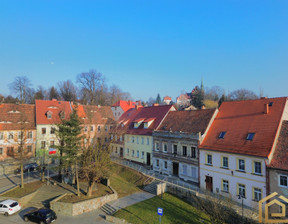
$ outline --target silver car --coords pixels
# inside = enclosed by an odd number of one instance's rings
[[[11,200],[8,199],[8,200],[1,201],[0,204],[0,213],[4,214],[6,216],[11,215],[17,212],[21,209],[21,206],[17,201]]]

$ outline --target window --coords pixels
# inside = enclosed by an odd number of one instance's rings
[[[212,155],[211,154],[207,154],[206,157],[206,164],[208,165],[212,165]]]
[[[226,133],[225,131],[224,131],[220,133],[218,137],[220,139],[224,139],[224,137]]]
[[[51,112],[47,112],[47,118],[50,119],[52,118],[52,113]]]
[[[53,147],[55,146],[55,141],[50,141],[50,146]]]
[[[127,147],[127,155],[129,155],[129,149]]]
[[[164,168],[167,169],[167,161],[164,161]]]
[[[167,152],[168,148],[167,144],[165,143],[163,143],[163,152]]]
[[[137,144],[139,144],[139,137],[137,135]]]
[[[23,136],[24,133],[21,131],[19,131],[18,134],[18,139],[23,139],[24,134]]]
[[[144,159],[144,152],[142,152],[142,157],[140,158]]]
[[[42,128],[42,134],[46,134],[46,128]]]
[[[245,160],[241,159],[238,159],[238,170],[241,171],[245,171]]]
[[[105,130],[107,133],[108,129],[108,126],[106,124],[105,126]]]
[[[147,145],[151,144],[149,142],[149,137],[147,137]]]
[[[98,127],[98,132],[102,131],[101,130],[101,126],[99,124],[98,126],[97,129]]]
[[[31,131],[29,131],[27,137],[27,138],[31,139],[33,136],[33,132]]]
[[[197,168],[195,167],[191,167],[191,174],[192,178],[198,178]]]
[[[84,132],[87,132],[88,131],[88,127],[86,125],[84,128]]]
[[[157,142],[155,142],[155,151],[159,151],[159,143]]]
[[[115,147],[115,153],[118,153],[118,149],[119,148]]]
[[[110,136],[111,142],[113,139],[113,134],[111,134],[111,138]]]
[[[222,178],[222,191],[228,193],[229,191],[229,181],[227,180],[223,180]]]
[[[176,155],[177,153],[177,145],[173,145],[173,154]]]
[[[118,140],[118,136],[116,134],[114,138],[115,140],[116,142]]]
[[[27,148],[27,152],[32,152],[32,145],[28,145]]]
[[[0,155],[3,155],[3,148],[0,148]]]
[[[94,126],[90,126],[90,131],[94,131]]]
[[[238,195],[239,195],[245,198],[246,196],[246,186],[243,184],[238,184]]]
[[[256,133],[248,133],[247,138],[246,136],[246,140],[248,140],[252,141],[255,134]]]
[[[229,167],[228,158],[229,157],[222,157],[222,168],[228,168]]]
[[[196,148],[195,147],[191,147],[191,156],[192,158],[196,158]]]
[[[137,150],[137,158],[139,158],[139,150]]]
[[[106,142],[108,142],[108,138],[106,136],[104,140]]]
[[[132,155],[134,158],[135,154],[134,150],[132,150],[132,151]]]
[[[21,147],[19,146],[17,150],[19,154],[21,151]]]
[[[8,137],[8,139],[13,139],[14,137],[14,136],[13,132],[9,132]]]
[[[9,154],[13,153],[14,149],[14,147],[7,147],[7,154]]]
[[[50,132],[50,134],[55,134],[55,128],[51,127]]]
[[[0,132],[0,140],[3,140],[4,138],[4,133],[2,132]]]
[[[159,161],[160,160],[156,159],[156,167],[159,167]]]
[[[288,187],[288,179],[287,181],[288,177],[284,175],[280,175],[279,178],[279,185],[281,186]]]
[[[141,137],[141,143],[143,146],[144,142],[144,137]]]
[[[135,139],[133,135],[132,137],[132,143],[136,142],[135,141]]]
[[[183,156],[187,156],[187,146],[183,146],[182,149],[182,154]]]
[[[262,162],[258,162],[254,161],[254,173],[257,174],[262,174],[261,163]]]
[[[120,142],[124,141],[123,140],[122,134],[119,138],[120,138]]]
[[[45,149],[46,145],[46,141],[41,141],[41,149]]]
[[[182,165],[183,172],[184,173],[182,174],[187,176],[187,165]]]
[[[258,201],[260,201],[262,198],[262,190],[259,188],[253,188],[253,200]]]

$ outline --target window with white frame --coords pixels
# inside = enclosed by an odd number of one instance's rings
[[[284,175],[279,175],[279,185],[283,187],[288,187],[288,176]]]
[[[0,132],[0,140],[3,140],[4,138],[4,133],[2,132]]]
[[[149,137],[147,137],[147,145],[151,144],[149,142]]]
[[[238,184],[238,194],[243,197],[246,197],[246,186],[243,184]]]
[[[101,130],[101,126],[99,124],[97,128],[98,132],[102,131]]]
[[[227,192],[228,194],[229,190],[229,181],[227,180],[222,180],[222,190],[223,192]]]
[[[163,143],[163,152],[167,152],[168,148],[167,143]]]
[[[187,156],[187,146],[182,146],[182,154],[183,156]]]
[[[155,151],[159,151],[159,142],[155,142]]]
[[[206,164],[208,165],[212,165],[212,155],[210,154],[206,154]]]
[[[262,174],[261,163],[261,162],[254,161],[254,173],[257,174]]]
[[[86,125],[84,128],[84,132],[87,132],[88,131],[88,127]]]
[[[228,168],[229,167],[228,158],[229,157],[222,157],[222,167],[224,168]]]
[[[41,149],[44,149],[46,146],[46,141],[41,141]]]
[[[177,145],[175,143],[173,146],[173,154],[176,155],[177,155]]]
[[[135,141],[135,139],[133,135],[132,137],[132,143],[136,142]]]
[[[129,148],[127,148],[127,155],[129,155]]]
[[[142,150],[142,157],[140,158],[144,159],[144,152]]]
[[[55,134],[55,130],[57,130],[53,127],[51,127],[50,132],[50,134]]]
[[[137,135],[137,144],[139,144],[139,137]]]
[[[116,134],[114,137],[115,142],[116,141],[118,140],[118,136]]]
[[[141,137],[141,143],[143,146],[144,142],[144,137]]]
[[[27,138],[30,139],[33,137],[33,133],[34,132],[30,131],[29,130]]]
[[[238,159],[238,170],[241,171],[245,171],[245,160],[243,159]]]
[[[132,155],[134,158],[135,154],[135,151],[133,149],[132,151]]]
[[[186,175],[187,177],[187,165],[182,165],[183,175]]]
[[[111,134],[111,138],[110,136],[111,142],[113,139],[113,134]]]
[[[167,161],[164,161],[164,168],[167,169],[168,165]]]
[[[32,152],[32,145],[28,145],[27,148],[27,152]]]
[[[18,134],[18,139],[23,139],[24,135],[23,131],[19,131]]]
[[[9,132],[8,137],[8,139],[13,139],[14,137],[14,136],[13,132]]]
[[[253,188],[253,199],[256,201],[260,201],[262,198],[262,190],[259,188]]]
[[[42,134],[46,134],[46,128],[45,128],[40,129],[42,130]]]
[[[137,158],[139,158],[139,150],[137,150]]]
[[[156,159],[156,167],[159,167],[159,161],[160,160]]]
[[[121,134],[119,138],[120,142],[124,141],[123,140],[123,138]]]
[[[90,131],[94,131],[94,126],[90,126]]]

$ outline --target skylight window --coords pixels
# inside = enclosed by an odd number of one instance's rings
[[[218,138],[223,139],[224,139],[224,137],[226,133],[225,131],[224,131],[220,133],[218,137]]]
[[[252,141],[254,137],[255,133],[248,133],[246,140],[248,140]]]
[[[273,104],[273,102],[269,102],[269,106],[270,108]]]

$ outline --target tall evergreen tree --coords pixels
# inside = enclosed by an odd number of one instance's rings
[[[161,104],[161,98],[159,92],[157,95],[156,102],[157,104]]]
[[[58,129],[56,132],[60,144],[57,147],[59,151],[59,156],[60,162],[59,169],[59,173],[62,179],[61,171],[63,170],[67,173],[75,173],[76,180],[77,184],[77,191],[78,197],[80,194],[78,175],[79,154],[79,150],[81,149],[81,142],[82,138],[81,133],[81,123],[77,113],[77,107],[72,113],[69,120],[64,120],[58,125]]]

